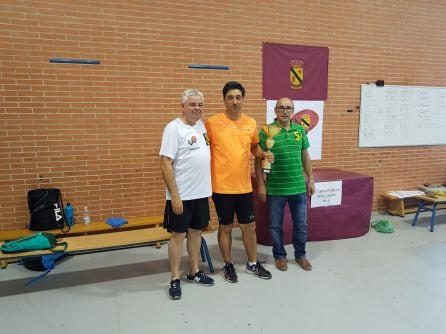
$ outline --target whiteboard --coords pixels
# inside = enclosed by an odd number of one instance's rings
[[[359,147],[413,146],[426,145],[446,145],[446,87],[389,86],[380,87],[373,84],[362,84],[361,89],[360,124],[359,129]]]

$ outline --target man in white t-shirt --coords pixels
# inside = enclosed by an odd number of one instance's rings
[[[162,173],[166,187],[166,205],[164,219],[164,226],[171,234],[168,250],[171,273],[171,279],[169,291],[170,299],[181,299],[180,272],[180,266],[183,250],[183,243],[187,232],[187,247],[189,258],[188,273],[186,277],[188,281],[210,286],[214,284],[214,280],[198,269],[198,264],[201,242],[201,230],[207,227],[209,222],[209,208],[208,197],[212,194],[210,170],[210,151],[205,128],[201,119],[203,106],[203,95],[199,90],[190,89],[183,91],[182,100],[182,115],[169,123],[165,128],[163,133],[160,152]]]

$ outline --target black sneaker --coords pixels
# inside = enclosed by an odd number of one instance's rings
[[[254,274],[256,274],[259,278],[264,279],[271,279],[272,277],[271,273],[264,268],[260,263],[258,260],[255,265],[250,266],[248,262],[246,265],[246,272]]]
[[[210,286],[214,285],[214,279],[213,279],[205,274],[203,271],[199,271],[194,275],[187,275],[187,279],[188,281],[198,283],[202,285]]]
[[[223,266],[224,276],[225,280],[231,283],[236,283],[238,280],[237,275],[235,271],[234,265],[231,263],[225,263],[224,268]]]
[[[180,281],[179,279],[175,279],[170,282],[169,295],[171,299],[176,300],[180,299],[181,297],[181,292]]]

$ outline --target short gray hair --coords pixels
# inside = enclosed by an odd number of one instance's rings
[[[181,101],[183,105],[186,102],[190,96],[200,96],[203,102],[204,102],[204,97],[202,92],[198,90],[194,89],[187,89],[183,92],[182,97]]]

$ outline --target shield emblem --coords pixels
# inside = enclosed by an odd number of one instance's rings
[[[303,66],[303,61],[297,60],[293,60],[292,62],[291,60],[290,76],[290,80],[291,86],[289,86],[293,89],[301,89],[303,86],[303,78],[304,73]]]
[[[306,109],[299,111],[292,117],[292,121],[296,123],[301,125],[305,130],[307,133],[313,129],[314,128],[315,128],[319,121],[319,117],[317,113],[314,111],[310,109]]]

